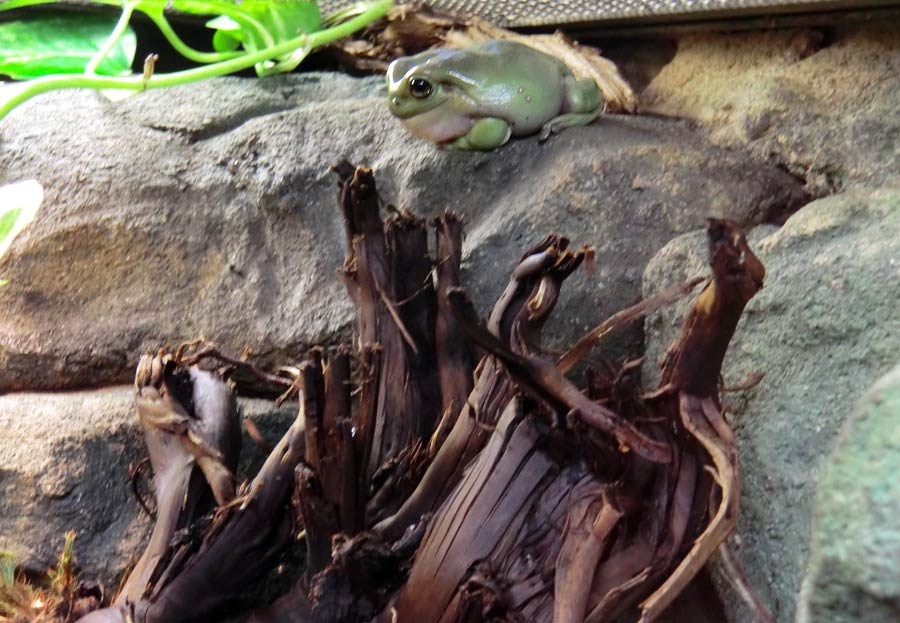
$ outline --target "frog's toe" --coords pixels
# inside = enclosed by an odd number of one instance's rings
[[[545,142],[552,135],[558,133],[570,125],[560,121],[561,118],[557,118],[552,120],[543,125],[538,136],[539,142]]]
[[[539,141],[544,142],[553,134],[558,133],[564,129],[569,127],[587,125],[596,119],[600,113],[599,108],[597,111],[586,113],[569,113],[561,115],[549,121],[542,126],[539,136]]]
[[[544,142],[554,133],[559,131],[559,129],[555,129],[551,121],[543,125],[538,136],[539,142]]]

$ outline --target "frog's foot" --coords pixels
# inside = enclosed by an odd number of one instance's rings
[[[599,108],[593,112],[583,113],[566,113],[552,119],[542,126],[539,136],[539,141],[544,142],[553,134],[557,133],[568,127],[588,125],[600,115],[601,110]]]
[[[506,143],[510,138],[512,129],[508,122],[502,119],[489,117],[477,120],[467,134],[443,145],[446,149],[461,150],[480,150],[485,151],[494,149]]]

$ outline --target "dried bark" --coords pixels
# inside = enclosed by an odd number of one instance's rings
[[[235,492],[232,482],[240,441],[239,424],[233,394],[220,377],[203,369],[182,365],[178,358],[162,354],[156,357],[144,356],[137,370],[135,403],[144,429],[153,467],[158,501],[157,521],[147,549],[110,608],[91,613],[79,620],[85,623],[185,623],[218,615],[239,599],[246,584],[272,565],[291,540],[294,528],[289,506],[293,467],[303,456],[303,423],[300,417],[274,449],[255,479]],[[214,495],[218,505],[210,516],[212,505],[203,503]]]
[[[227,504],[234,496],[234,475],[240,450],[240,427],[233,394],[219,378],[203,369],[181,367],[174,358],[163,354],[153,357],[146,354],[141,360],[135,378],[135,404],[144,432],[153,468],[157,503],[157,520],[147,548],[115,599],[116,604],[135,603],[143,596],[146,586],[158,572],[176,532],[189,528],[213,508],[210,491],[218,504]]]
[[[707,231],[713,279],[702,292],[688,314],[681,336],[667,352],[660,383],[661,394],[673,393],[666,406],[670,414],[676,397],[680,424],[706,452],[701,466],[713,476],[714,484],[704,477],[702,481],[701,496],[707,487],[715,491],[718,502],[714,507],[711,501],[706,525],[685,556],[664,583],[641,604],[643,621],[653,621],[668,606],[732,532],[736,524],[739,499],[738,454],[733,433],[724,417],[717,394],[722,362],[745,305],[763,285],[766,269],[750,249],[742,231],[732,222],[710,219]]]
[[[454,427],[429,466],[419,485],[396,514],[376,526],[375,530],[387,538],[395,538],[427,512],[435,510],[461,478],[463,471],[484,445],[491,431],[499,421],[499,407],[509,401],[515,391],[508,378],[500,372],[499,362],[493,358],[485,358],[479,365],[473,390],[457,418]],[[527,352],[531,347],[528,340],[545,321],[557,300],[558,284],[584,260],[584,251],[573,254],[567,251],[568,241],[551,236],[528,252],[513,273],[509,284],[492,311],[488,323],[488,331],[495,337],[503,336],[521,352]],[[442,310],[461,324],[454,297],[455,288],[448,288],[442,300]]]
[[[378,348],[379,355],[372,358],[373,404],[366,406],[365,413],[374,412],[374,417],[361,422],[367,449],[364,459],[366,479],[371,480],[377,471],[416,441],[427,442],[439,418],[440,393],[435,364],[434,324],[435,302],[430,276],[431,264],[427,254],[427,231],[425,222],[397,209],[385,224],[380,217],[380,202],[371,170],[343,163],[334,167],[342,186],[339,199],[347,234],[347,248],[343,272],[345,284],[358,309],[360,345],[364,348]],[[387,413],[404,415],[386,418]]]
[[[502,362],[521,392],[535,400],[530,409],[521,396],[500,406],[504,418],[461,482],[432,520],[407,582],[378,621],[552,620],[556,622],[609,621],[640,602],[641,621],[654,621],[732,531],[737,511],[737,456],[732,434],[718,407],[717,382],[724,353],[745,304],[761,285],[764,271],[734,224],[713,220],[709,228],[713,278],[690,311],[682,339],[673,346],[663,378],[664,388],[657,404],[635,403],[630,411],[645,414],[630,424],[605,411],[568,381],[546,356],[516,354],[503,342],[518,331],[500,332],[501,340],[480,328],[457,296],[470,338]],[[491,569],[490,614],[473,619],[471,581]],[[568,510],[565,530],[553,532],[540,511],[540,502],[549,497]],[[547,427],[560,420],[575,428],[588,424],[590,433],[574,448],[561,431]],[[556,552],[554,578],[521,562],[546,559],[548,552]],[[556,478],[567,470],[577,470],[580,486],[557,489]],[[477,606],[484,606],[484,589],[478,593]],[[607,439],[597,444],[598,432]]]
[[[666,355],[660,388],[644,395],[634,376],[639,360],[618,368],[588,369],[583,383],[567,376],[599,340],[654,309],[690,293],[698,281],[680,284],[610,318],[557,358],[541,348],[541,329],[555,308],[564,280],[593,255],[590,249],[571,250],[566,239],[552,235],[526,252],[513,271],[508,285],[483,325],[461,288],[462,222],[450,213],[433,221],[435,258],[429,258],[426,222],[389,206],[386,221],[371,170],[336,164],[347,242],[343,279],[358,311],[359,332],[353,346],[313,352],[289,384],[298,394],[298,418],[253,481],[234,492],[231,476],[236,454],[229,442],[237,428],[231,395],[219,377],[196,366],[204,356],[247,367],[208,348],[192,356],[146,358],[138,369],[136,405],[147,431],[160,512],[153,539],[115,606],[82,619],[87,623],[215,621],[229,608],[244,610],[251,623],[393,623],[606,622],[625,614],[647,622],[655,620],[718,549],[750,601],[756,597],[723,547],[736,522],[739,496],[737,448],[718,400],[721,363],[745,305],[761,286],[765,271],[735,224],[711,219],[708,231],[713,276],[696,299],[679,338]],[[271,605],[240,601],[250,582],[266,576],[297,534],[307,547],[306,574]],[[286,384],[285,376],[249,369],[259,381]],[[753,602],[761,620],[771,621],[759,600]]]
[[[459,271],[462,259],[463,221],[448,211],[434,222],[436,257],[435,261],[437,309],[435,324],[436,349],[441,398],[441,419],[429,445],[429,451],[433,455],[447,438],[473,387],[472,373],[475,367],[475,357],[456,316],[452,311],[448,297],[451,290],[461,286]]]

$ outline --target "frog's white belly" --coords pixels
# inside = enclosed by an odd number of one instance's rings
[[[476,121],[463,115],[455,114],[448,115],[446,110],[439,106],[421,114],[402,120],[407,129],[413,134],[418,137],[439,143],[447,142],[467,134]]]

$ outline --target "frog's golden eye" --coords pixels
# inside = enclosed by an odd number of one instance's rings
[[[409,91],[412,96],[417,99],[424,99],[430,96],[433,90],[431,83],[427,79],[412,77],[409,80]]]

